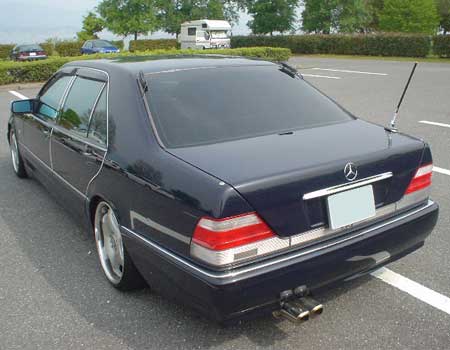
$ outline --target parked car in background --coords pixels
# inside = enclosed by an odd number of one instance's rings
[[[119,53],[120,51],[118,48],[111,43],[109,41],[96,39],[97,40],[89,40],[84,43],[81,49],[81,54],[85,54],[106,53]]]
[[[36,44],[27,44],[25,45],[19,45],[15,46],[11,52],[10,57],[12,60],[19,61],[27,61],[45,59],[47,58],[47,54],[41,46]]]
[[[14,172],[21,178],[29,175],[40,180],[71,212],[85,223],[95,238],[101,267],[108,281],[118,289],[130,289],[143,284],[143,278],[156,291],[184,302],[212,318],[222,321],[273,311],[295,320],[304,320],[322,308],[305,293],[337,282],[354,278],[400,258],[421,247],[435,225],[439,206],[431,200],[432,155],[429,145],[421,140],[356,118],[317,90],[292,68],[284,64],[233,57],[200,55],[182,58],[174,56],[136,60],[132,58],[76,61],[66,64],[43,87],[35,99],[12,102],[7,132]]]

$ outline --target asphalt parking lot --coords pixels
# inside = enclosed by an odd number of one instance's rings
[[[413,281],[417,295],[413,296],[408,286],[402,290],[397,283],[389,284],[373,276],[365,276],[316,296],[325,306],[324,314],[301,325],[275,320],[270,317],[223,328],[147,289],[130,293],[121,293],[112,288],[102,275],[97,259],[94,242],[41,185],[32,180],[20,180],[13,174],[6,137],[6,130],[10,101],[17,98],[8,91],[13,90],[30,97],[36,94],[38,86],[0,88],[0,349],[64,349],[68,348],[123,349],[191,349],[195,348],[218,349],[243,349],[266,348],[291,349],[446,349],[450,347],[450,210],[450,64],[420,63],[402,108],[398,125],[400,130],[423,138],[431,144],[436,168],[434,175],[433,199],[441,205],[441,213],[437,227],[422,249],[388,266],[388,270]],[[387,124],[390,120],[412,66],[411,62],[335,59],[296,57],[290,60],[315,85],[356,115],[379,124]]]

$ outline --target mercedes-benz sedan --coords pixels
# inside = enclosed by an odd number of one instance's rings
[[[428,144],[421,140],[356,118],[320,92],[287,65],[251,59],[209,56],[151,58],[142,57],[84,61],[68,63],[49,80],[34,99],[13,102],[8,128],[13,168],[19,177],[33,176],[46,185],[73,214],[81,218],[94,235],[102,270],[111,284],[121,290],[142,286],[144,280],[153,288],[185,303],[213,318],[222,321],[274,311],[303,320],[302,307],[318,311],[318,305],[294,302],[322,287],[366,273],[418,249],[432,230],[438,217],[438,206],[430,198],[432,158]]]

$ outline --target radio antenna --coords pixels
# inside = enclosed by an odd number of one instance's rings
[[[391,129],[393,132],[397,132],[396,123],[399,111],[404,98],[409,86],[416,69],[418,62],[415,62],[413,67],[406,85],[401,96],[400,100],[398,104],[392,120],[390,124]]]

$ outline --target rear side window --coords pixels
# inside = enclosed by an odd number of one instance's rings
[[[72,86],[69,92],[58,120],[58,124],[65,128],[86,137],[87,135],[90,117],[96,101],[105,83],[100,81],[92,80],[81,77],[77,77]]]
[[[103,145],[107,145],[107,97],[106,86],[103,90],[95,108],[90,122],[88,134],[88,138],[99,144]]]
[[[44,87],[44,90],[42,91],[40,96],[38,109],[37,113],[41,116],[46,118],[55,119],[57,115],[58,108],[62,97],[72,76],[65,75],[58,78],[53,78],[54,80]]]
[[[150,88],[148,102],[160,137],[167,147],[180,147],[221,142],[320,126],[352,120],[350,115],[301,78],[275,65],[245,66],[201,68],[147,75]]]
[[[188,30],[188,36],[195,36],[196,34],[196,27],[189,27]]]

